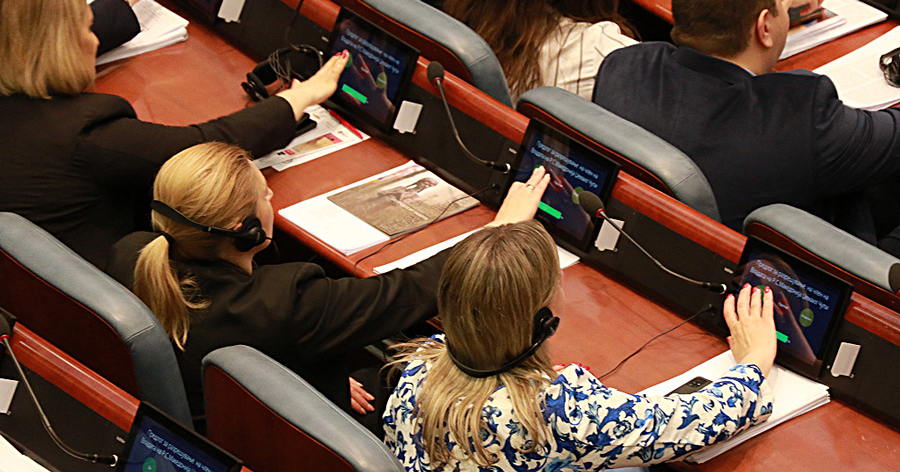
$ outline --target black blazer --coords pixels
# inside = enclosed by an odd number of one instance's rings
[[[614,51],[601,64],[596,80],[593,101],[616,114],[643,127],[679,148],[695,161],[707,177],[717,199],[723,223],[739,231],[745,216],[754,209],[770,203],[787,203],[814,213],[872,242],[871,219],[860,213],[858,191],[900,171],[900,109],[870,112],[847,107],[838,99],[833,83],[826,77],[802,70],[756,76],[735,64],[706,55],[687,47],[678,47],[665,43],[645,43]]]
[[[225,261],[194,261],[177,264],[179,272],[193,273],[203,297],[211,302],[209,308],[193,314],[184,351],[176,350],[192,414],[200,418],[204,411],[201,371],[201,361],[205,355],[221,347],[242,344],[254,347],[296,372],[337,405],[350,412],[348,353],[389,336],[437,315],[436,293],[441,270],[450,250],[446,250],[409,268],[363,279],[352,277],[333,279],[326,277],[322,268],[314,264],[301,262],[259,266],[250,274]],[[115,245],[107,272],[131,290],[138,251],[159,234],[140,232],[128,236]]]
[[[18,213],[45,229],[97,267],[104,267],[110,247],[119,239],[138,228],[149,228],[149,201],[152,182],[158,169],[169,157],[190,146],[207,141],[222,141],[238,144],[258,156],[284,146],[293,138],[296,123],[290,104],[280,97],[274,97],[225,117],[201,124],[181,127],[159,125],[138,120],[133,109],[125,99],[112,95],[85,93],[72,96],[60,96],[47,100],[20,96],[0,97],[0,177],[0,210]]]

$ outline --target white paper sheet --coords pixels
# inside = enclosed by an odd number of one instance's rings
[[[839,98],[848,106],[869,110],[876,110],[888,107],[900,101],[900,88],[892,87],[887,83],[879,66],[879,60],[880,56],[896,48],[900,43],[900,27],[896,27],[863,47],[815,70],[815,72],[830,77],[837,89]]]

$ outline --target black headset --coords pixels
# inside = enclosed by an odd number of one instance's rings
[[[226,237],[233,238],[235,247],[238,251],[246,252],[270,239],[266,234],[259,219],[255,216],[250,216],[244,219],[239,230],[237,231],[211,226],[201,224],[190,219],[170,206],[158,200],[151,201],[151,209],[177,222],[202,231]]]
[[[470,376],[478,378],[483,378],[495,375],[511,370],[519,365],[535,353],[542,343],[555,334],[560,322],[560,318],[553,315],[551,310],[547,307],[543,307],[534,315],[534,324],[532,338],[532,345],[523,352],[511,360],[500,367],[492,370],[482,370],[473,368],[462,363],[452,354],[452,350],[448,342],[447,347],[447,352],[452,362],[463,372]]]
[[[255,101],[263,100],[269,96],[266,86],[280,79],[289,85],[293,77],[301,80],[305,80],[313,75],[323,64],[322,52],[314,47],[307,45],[292,45],[288,47],[279,49],[271,53],[268,58],[255,66],[252,72],[247,74],[247,81],[240,84],[251,99]]]

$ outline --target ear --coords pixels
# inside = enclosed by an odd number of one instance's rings
[[[774,30],[774,25],[775,17],[769,9],[765,9],[760,12],[754,26],[754,38],[759,44],[767,49],[771,48],[775,45]]]

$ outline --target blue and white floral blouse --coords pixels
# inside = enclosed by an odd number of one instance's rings
[[[757,366],[750,364],[739,364],[708,387],[690,395],[648,396],[627,394],[605,386],[589,372],[576,365],[567,366],[536,401],[545,400],[544,416],[554,432],[548,445],[540,446],[533,453],[521,453],[512,446],[529,440],[514,414],[508,392],[502,386],[489,398],[482,415],[486,429],[481,430],[487,450],[500,459],[491,467],[484,470],[468,460],[454,460],[444,470],[452,471],[578,471],[657,463],[672,460],[727,438],[771,415],[773,394]],[[418,392],[427,374],[428,365],[422,361],[409,362],[384,412],[385,442],[395,453],[408,471],[431,471],[430,462],[422,446],[420,423],[413,418]],[[433,339],[443,342],[443,336],[439,335]]]

